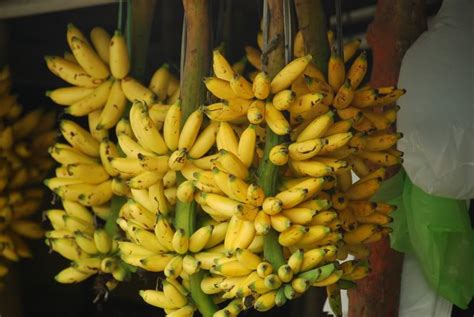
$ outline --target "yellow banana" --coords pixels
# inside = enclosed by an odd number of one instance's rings
[[[55,280],[60,283],[65,284],[78,283],[83,281],[96,273],[94,272],[87,272],[87,273],[80,271],[77,269],[73,267],[69,267],[65,269],[64,269],[55,276]]]
[[[291,129],[289,123],[281,112],[275,108],[271,102],[266,102],[265,107],[265,119],[267,124],[274,133],[278,135],[285,135],[289,133]]]
[[[90,35],[91,41],[97,53],[103,61],[107,64],[109,64],[109,56],[110,46],[109,48],[111,38],[107,31],[104,29],[100,27],[95,27],[91,30]]]
[[[172,243],[175,232],[171,225],[162,215],[158,216],[154,231],[159,243],[163,246],[169,250],[174,250],[173,243]]]
[[[187,180],[186,180],[179,185],[177,189],[177,199],[182,202],[189,203],[193,201],[195,187],[194,189],[193,181]]]
[[[376,90],[374,89],[368,88],[370,89],[359,89],[354,92],[354,96],[352,102],[352,106],[359,108],[363,108],[370,107],[375,105],[378,98],[378,94]]]
[[[306,56],[294,59],[293,61],[288,64],[276,74],[271,83],[271,92],[274,94],[280,91],[289,87],[293,81],[301,75],[312,58],[311,55],[306,55]]]
[[[254,156],[256,143],[256,136],[255,125],[251,124],[243,131],[238,144],[238,156],[242,163],[248,167],[252,164]]]
[[[250,123],[255,124],[259,124],[264,120],[265,116],[265,102],[261,100],[254,100],[250,105],[247,113],[247,117]]]
[[[164,64],[156,70],[152,77],[150,81],[149,87],[156,95],[159,101],[164,101],[166,98],[171,77],[171,73],[170,73],[168,64]]]
[[[298,31],[295,35],[293,47],[293,55],[296,57],[302,57],[305,55],[305,51],[303,34],[301,30],[298,30]]]
[[[269,154],[269,159],[274,165],[281,166],[287,164],[289,157],[289,148],[287,143],[277,145],[272,148]]]
[[[143,299],[145,302],[153,306],[164,309],[173,309],[180,308],[170,299],[165,296],[164,292],[160,291],[152,290],[140,290],[139,294]]]
[[[271,81],[267,73],[265,72],[259,72],[253,81],[252,86],[252,90],[254,95],[257,99],[264,100],[269,96],[271,87],[270,88]]]
[[[97,129],[109,129],[116,125],[120,119],[125,109],[126,104],[127,100],[122,90],[120,80],[114,80],[100,117],[99,121],[97,125]]]
[[[309,159],[317,155],[323,148],[326,143],[326,139],[313,138],[315,139],[310,139],[303,141],[296,142],[289,145],[288,150],[289,157],[293,160],[297,161],[301,161]]]
[[[154,93],[148,88],[144,86],[137,80],[131,77],[127,76],[121,80],[121,84],[122,90],[124,94],[129,101],[134,102],[138,100],[142,102],[146,105],[152,105],[154,102],[156,97]]]
[[[110,41],[109,56],[109,60],[110,70],[113,77],[117,79],[121,79],[127,76],[129,72],[130,68],[130,64],[127,45],[125,40],[123,36],[120,31],[115,31],[114,35]]]
[[[358,227],[351,231],[344,234],[344,241],[348,244],[357,244],[361,243],[368,238],[374,233],[378,232],[381,228],[377,225],[373,224],[362,224],[358,226]]]
[[[247,59],[251,65],[255,67],[257,70],[261,70],[262,69],[261,54],[259,50],[254,48],[254,47],[249,46],[245,46],[245,50]]]
[[[343,59],[336,54],[332,53],[329,60],[328,67],[328,83],[330,84],[334,91],[338,91],[343,84],[345,79],[345,68]],[[351,80],[351,82],[354,88],[358,86]]]
[[[97,129],[97,125],[101,115],[102,111],[103,110],[99,109],[88,114],[88,122],[89,130],[91,134],[94,138],[100,142],[104,139],[109,137],[108,136],[108,130],[103,129],[101,130]]]
[[[400,133],[388,133],[386,134],[379,135],[373,136],[368,136],[366,140],[366,144],[364,148],[364,150],[369,151],[382,151],[387,150],[396,144],[396,142],[404,135]]]
[[[94,78],[103,79],[107,78],[110,74],[108,67],[94,50],[88,43],[77,37],[73,36],[70,41],[70,46],[75,58],[80,66],[89,74]]]
[[[351,86],[352,84],[353,89],[357,89],[360,84],[364,78],[365,75],[367,71],[367,67],[368,67],[367,63],[366,52],[362,52],[355,60],[351,66],[347,73],[347,79],[350,80]]]
[[[63,58],[56,56],[46,56],[45,58],[47,65],[48,69],[54,74],[70,84],[76,86],[84,87],[89,88],[93,88],[99,85],[104,80],[94,78],[85,72],[82,67],[72,62],[68,61]]]
[[[361,44],[361,40],[357,38],[348,42],[343,45],[343,56],[344,62],[346,62],[352,58]]]
[[[348,143],[351,139],[353,135],[351,132],[341,133],[332,135],[325,138],[323,139],[327,141],[319,152],[319,155],[324,155],[332,152],[342,147]]]
[[[290,160],[289,163],[290,167],[298,174],[302,176],[305,175],[313,177],[320,177],[328,175],[332,173],[333,169],[325,164],[320,162],[314,161],[296,161]]]
[[[156,154],[150,151],[145,149],[143,146],[136,142],[130,137],[127,134],[123,133],[119,133],[121,134],[117,134],[117,137],[119,145],[121,149],[125,154],[128,157],[133,158],[135,159],[140,157],[138,156],[155,156]]]
[[[61,198],[80,202],[85,205],[88,206],[102,205],[111,199],[112,195],[111,184],[111,179],[102,183],[96,185],[92,184],[74,184],[61,186],[55,189],[55,191]]]
[[[82,182],[92,184],[96,184],[101,183],[107,180],[109,176],[105,169],[101,165],[97,164],[72,164],[68,165],[64,165],[56,169],[56,176],[64,178],[73,178],[82,180]]]
[[[233,90],[230,85],[228,81],[214,77],[206,77],[208,78],[204,78],[204,85],[205,83],[207,89],[215,96],[220,99],[230,99],[235,98],[238,96],[237,95]]]
[[[248,178],[249,172],[246,166],[242,163],[238,157],[231,152],[224,150],[220,150],[219,155],[216,160],[214,164],[219,164],[219,169],[221,169],[244,180]]]
[[[272,102],[275,108],[280,111],[289,109],[290,105],[295,101],[296,97],[296,95],[292,90],[286,89],[287,90],[282,90],[274,95]]]
[[[314,248],[315,243],[318,243],[323,239],[330,234],[330,228],[320,225],[313,225],[308,227],[308,232],[298,241],[297,246],[313,246]]]
[[[287,229],[279,234],[278,241],[280,245],[288,247],[294,245],[299,242],[308,231],[308,229],[301,225],[297,225],[297,224],[291,226]]]
[[[321,190],[324,180],[324,179],[320,177],[318,178],[312,178],[305,180],[290,188],[277,194],[275,198],[281,201],[283,208],[290,208],[295,206],[302,202],[308,198],[314,195]]]
[[[198,135],[203,119],[203,109],[199,108],[190,114],[183,126],[180,135],[178,145],[178,149],[184,149],[188,151],[191,149]]]
[[[371,162],[379,165],[387,167],[392,166],[399,164],[403,162],[403,159],[387,152],[374,152],[365,151],[358,153],[358,156]]]
[[[234,72],[230,64],[220,52],[219,50],[214,50],[213,53],[213,69],[215,74],[217,78],[229,81],[233,78],[234,74]]]
[[[157,182],[161,180],[164,174],[156,171],[145,171],[130,179],[127,183],[130,188],[137,189],[147,189]]]
[[[238,141],[236,136],[232,127],[229,123],[225,122],[221,122],[218,129],[216,137],[216,143],[218,150],[222,149],[232,153],[237,156],[238,154]]]
[[[211,225],[206,226],[202,227],[194,232],[189,239],[189,251],[196,253],[200,252],[207,245],[211,238],[214,227]]]
[[[102,165],[106,171],[110,176],[117,176],[119,173],[112,165],[111,161],[115,158],[119,157],[119,154],[115,144],[108,139],[106,138],[101,141],[99,149],[99,152]]]
[[[92,88],[88,88],[77,86],[58,88],[54,90],[46,92],[46,96],[48,96],[51,100],[57,104],[64,106],[68,106],[82,99],[91,94],[95,90]]]
[[[348,107],[351,103],[353,99],[354,95],[354,93],[350,80],[346,80],[342,86],[339,89],[333,101],[333,106],[337,109],[342,109]]]
[[[235,74],[229,82],[231,88],[237,97],[245,99],[250,99],[254,97],[254,94],[252,88],[252,84],[249,82],[242,76],[238,74]]]
[[[164,139],[151,119],[148,114],[146,105],[139,101],[135,101],[132,106],[130,113],[130,120],[132,129],[140,144],[146,149],[154,152],[161,155],[167,153],[168,149]]]
[[[148,189],[148,198],[151,203],[153,208],[149,210],[157,210],[163,214],[168,214],[171,210],[171,205],[175,204],[167,194],[167,190],[165,190],[162,180],[159,180]],[[174,202],[176,199],[176,188],[174,188]]]
[[[64,137],[73,147],[87,155],[94,157],[99,157],[99,142],[93,138],[91,134],[74,122],[69,120],[62,120],[60,124],[60,128],[61,132]]]

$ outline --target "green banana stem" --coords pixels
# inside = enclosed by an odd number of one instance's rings
[[[264,151],[264,155],[259,167],[258,174],[258,184],[263,187],[265,196],[272,196],[276,194],[279,175],[278,166],[271,163],[269,159],[269,153],[273,147],[283,142],[283,137],[279,136],[272,132],[270,128],[267,127],[266,131],[267,135]],[[285,264],[282,248],[278,242],[278,235],[276,231],[272,229],[264,236],[264,255],[266,260],[270,262],[276,271],[280,266]]]
[[[142,81],[145,74],[146,56],[148,49],[154,9],[156,0],[136,0],[134,1],[128,1],[127,10],[127,44],[132,62],[132,71],[134,75]],[[113,195],[111,202],[111,214],[106,222],[105,228],[111,236],[115,236],[119,231],[116,222],[120,209],[126,201],[126,198]],[[122,22],[123,1],[120,1],[119,8],[118,28],[120,29]],[[127,102],[127,105],[123,115],[127,117],[131,106],[131,102]]]
[[[208,0],[183,0],[183,4],[185,13],[186,29],[184,69],[181,74],[182,79],[181,84],[181,102],[183,114],[182,120],[183,124],[190,114],[201,104],[205,101],[205,91],[202,79],[207,76],[210,63],[210,44],[211,36],[209,20],[209,11]],[[190,276],[191,294],[193,300],[201,314],[206,317],[211,317],[218,309],[211,297],[203,292],[200,286],[203,276],[203,272],[199,272]],[[175,224],[176,228],[182,228],[189,237],[194,231],[196,226],[196,218],[197,206],[195,202],[187,203],[182,203],[178,199],[175,212]],[[184,180],[183,176],[178,174],[178,185]]]
[[[131,7],[128,8],[128,13],[130,13],[132,21],[131,30],[127,30],[127,36],[131,36],[126,40],[131,39],[131,50],[133,57],[131,63],[132,75],[141,81],[144,81],[145,71],[150,38],[151,28],[153,20],[156,3],[156,0],[133,0]]]
[[[283,16],[283,5],[281,0],[267,0],[269,10],[271,19],[268,26],[268,43],[276,44],[268,54],[267,64],[264,64],[264,68],[272,79],[285,65],[284,54],[284,41],[276,41],[277,38],[283,38],[284,31]],[[272,196],[276,194],[277,190],[277,184],[279,176],[279,171],[278,167],[272,164],[269,159],[269,154],[272,148],[276,145],[283,143],[285,138],[274,133],[267,127],[266,141],[264,151],[264,155],[258,170],[258,184],[263,187],[266,196]],[[278,242],[278,235],[272,228],[269,233],[264,236],[264,253],[265,259],[271,263],[275,270],[285,263],[282,248]]]

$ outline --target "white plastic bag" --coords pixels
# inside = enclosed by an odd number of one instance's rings
[[[407,94],[398,100],[401,107],[398,116],[398,130],[404,133],[404,137],[399,142],[399,147],[404,153],[404,166],[412,182],[428,193],[438,196],[460,199],[474,198],[474,83],[473,73],[474,63],[473,47],[474,41],[472,20],[473,0],[444,0],[441,9],[428,28],[410,48],[403,59],[398,86],[407,89]]]

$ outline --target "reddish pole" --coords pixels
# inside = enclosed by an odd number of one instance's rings
[[[378,0],[374,20],[368,28],[367,40],[372,49],[373,55],[373,67],[371,77],[371,86],[376,87],[397,85],[402,60],[406,51],[410,46],[426,28],[426,18],[424,12],[424,0]],[[371,264],[372,272],[364,279],[358,283],[358,288],[349,291],[349,317],[394,317],[398,316],[402,264],[404,255],[390,248],[390,243],[388,237],[372,245],[369,260]],[[392,175],[397,171],[392,171]]]

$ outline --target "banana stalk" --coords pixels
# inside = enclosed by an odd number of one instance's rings
[[[309,54],[313,57],[312,61],[315,66],[327,76],[327,67],[330,54],[330,49],[327,35],[326,18],[321,0],[295,0],[295,5],[296,13],[298,18],[299,28],[302,32],[305,44],[305,53]]]
[[[144,78],[148,49],[152,22],[153,22],[154,11],[156,4],[156,0],[134,0],[132,3],[132,20],[133,22],[131,32],[131,39],[136,39],[131,44],[131,50],[133,54],[131,69],[132,71],[132,75],[143,82]],[[127,41],[131,41],[128,37]]]
[[[274,42],[272,40],[278,37],[283,37],[284,32],[283,13],[283,6],[282,1],[274,0],[268,0],[268,10],[272,13],[264,16],[271,16],[272,20],[269,21],[267,29],[268,33],[266,44],[272,42],[277,44],[268,54],[267,64],[263,63],[264,68],[272,79],[285,64],[284,53],[284,41]],[[284,137],[277,135],[267,126],[267,136],[264,151],[264,156],[258,169],[258,179],[259,185],[263,187],[266,196],[272,196],[276,194],[277,190],[278,172],[278,167],[270,162],[269,155],[272,148],[277,145],[284,142]],[[283,255],[282,249],[278,242],[278,234],[272,229],[264,237],[264,254],[266,259],[271,263],[274,268],[278,268],[285,263]]]
[[[191,113],[195,110],[196,105],[203,103],[205,98],[205,90],[201,79],[207,76],[210,63],[210,42],[209,5],[208,0],[183,0],[183,4],[185,13],[185,27],[182,32],[186,32],[185,43],[185,55],[184,66],[181,73],[182,77],[181,87],[182,121],[183,124]],[[217,307],[210,296],[202,292],[200,285],[204,274],[199,272],[190,276],[191,295],[201,314],[206,317],[211,316],[217,311]],[[175,212],[175,226],[184,230],[188,238],[195,231],[196,223],[196,204],[194,201],[189,203],[182,202],[178,200]],[[178,175],[178,185],[185,180],[182,175]]]
[[[128,11],[132,13],[127,15],[127,32],[134,35],[127,37],[128,48],[133,65],[131,69],[135,77],[143,81],[143,77],[145,74],[145,68],[150,37],[150,33],[153,20],[153,16],[156,0],[149,1],[145,0],[137,0],[128,2]],[[120,209],[126,201],[125,197],[116,196],[114,195],[111,202],[111,214],[106,223],[105,228],[109,234],[113,237],[117,235],[119,230],[116,221],[118,217]],[[124,113],[128,115],[130,106],[128,102],[127,109]],[[121,25],[121,21],[119,21],[119,28]],[[122,20],[120,16],[118,20]]]

